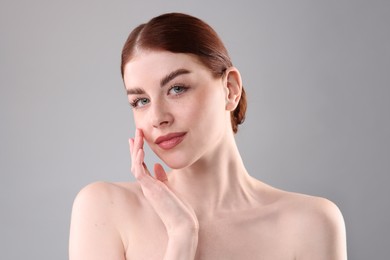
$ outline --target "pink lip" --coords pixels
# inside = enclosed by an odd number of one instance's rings
[[[165,150],[168,150],[173,148],[180,143],[181,143],[184,138],[184,137],[186,134],[186,132],[182,132],[178,133],[172,133],[162,136],[158,137],[155,141],[156,144],[161,148]]]

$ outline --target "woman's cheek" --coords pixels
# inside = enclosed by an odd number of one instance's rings
[[[197,95],[191,95],[191,96],[187,98],[182,100],[183,101],[178,104],[178,106],[175,111],[179,111],[181,113],[176,113],[176,118],[180,118],[181,120],[195,122],[193,121],[197,121],[202,114],[204,109],[203,98],[203,96],[198,93]]]
[[[147,126],[146,122],[147,123],[145,119],[148,117],[144,116],[143,116],[139,113],[134,112],[133,116],[136,129],[140,129],[143,132],[145,140],[148,140],[149,135]]]
[[[134,109],[133,112],[133,116],[135,125],[137,128],[141,128],[145,126],[146,122],[147,115],[146,117],[145,113],[146,112],[141,109]]]

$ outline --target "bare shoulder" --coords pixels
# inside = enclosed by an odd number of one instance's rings
[[[325,198],[319,197],[296,193],[285,192],[281,203],[285,204],[286,212],[302,220],[307,221],[312,221],[321,222],[325,225],[329,225],[337,223],[344,220],[343,219],[341,212],[337,205],[331,201]]]
[[[88,185],[81,189],[81,190],[77,195],[74,201],[72,212],[72,220],[75,217],[88,219],[89,223],[94,222],[95,227],[98,227],[104,224],[106,226],[110,225],[118,229],[119,229],[124,220],[121,216],[126,216],[137,211],[140,207],[143,195],[140,187],[138,183],[125,182],[121,183],[101,182],[96,182]]]
[[[346,259],[346,239],[344,219],[340,210],[336,204],[329,200],[324,198],[295,193],[282,192],[280,203],[281,203],[283,211],[282,213],[284,222],[288,228],[291,241],[295,244],[297,259]]]
[[[70,259],[123,259],[125,250],[126,234],[123,234],[123,226],[132,220],[128,218],[138,207],[141,193],[139,186],[135,183],[119,183],[97,182],[88,185],[79,192],[74,200],[72,212],[70,234],[69,249]]]
[[[80,190],[75,199],[75,204],[87,204],[83,206],[93,206],[97,203],[97,206],[102,206],[107,203],[111,205],[117,202],[121,202],[123,200],[133,200],[136,202],[141,191],[139,185],[136,183],[123,183],[101,182],[95,182],[90,184],[89,184]]]
[[[136,207],[139,201],[139,197],[142,192],[141,192],[138,184],[134,183],[120,183],[100,182],[96,182],[87,185],[78,193],[74,201],[73,208],[73,213],[92,214],[92,212],[96,214],[96,217],[105,218],[109,216],[114,217],[118,211],[124,210],[124,208],[132,207]]]

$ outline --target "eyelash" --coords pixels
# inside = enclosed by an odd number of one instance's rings
[[[182,91],[178,93],[174,93],[175,97],[176,96],[182,95],[181,94],[186,92],[189,88],[189,87],[183,84],[175,84],[177,85],[173,85],[168,91],[168,93],[175,88],[179,88],[183,90]]]
[[[138,108],[137,103],[142,100],[144,100],[142,99],[146,100],[146,98],[138,98],[134,99],[131,103],[130,101],[130,106],[134,108]]]
[[[189,87],[183,84],[174,84],[168,91],[167,90],[168,94],[175,88],[180,88],[182,91],[178,93],[177,93],[172,94],[176,97],[180,96],[181,95],[186,92],[189,88]],[[131,107],[135,108],[136,109],[141,107],[137,106],[137,103],[142,100],[147,100],[147,98],[136,98],[130,103]]]

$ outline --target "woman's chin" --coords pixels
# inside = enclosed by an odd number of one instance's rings
[[[186,158],[182,158],[185,156],[175,155],[168,156],[166,155],[161,155],[163,156],[158,155],[158,156],[164,163],[166,165],[171,169],[175,170],[180,169],[182,169],[188,167],[192,162]]]
[[[171,169],[172,169],[176,170],[185,168],[189,166],[194,163],[194,158],[198,157],[192,152],[194,151],[188,151],[184,149],[169,150],[167,151],[160,149],[156,147],[152,146],[151,148],[153,152],[158,156],[161,161]]]
[[[185,161],[176,160],[178,159],[172,160],[164,160],[162,159],[163,162],[171,169],[176,170],[185,168],[190,164],[183,162]]]

